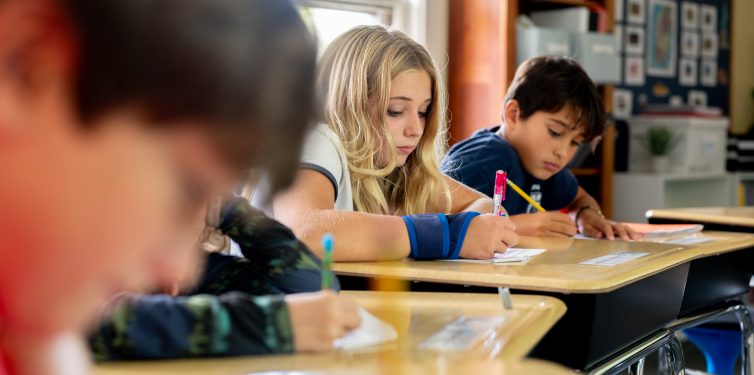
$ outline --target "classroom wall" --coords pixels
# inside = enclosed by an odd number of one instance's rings
[[[732,0],[732,25],[731,72],[733,79],[730,90],[731,100],[731,130],[735,133],[745,133],[754,122],[754,100],[751,93],[754,88],[754,21],[754,3],[750,0]]]
[[[447,69],[448,61],[448,46],[449,0],[428,0],[426,11],[426,46],[441,71],[444,82],[447,89],[447,77],[448,73]]]

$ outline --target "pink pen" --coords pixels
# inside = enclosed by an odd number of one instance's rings
[[[493,199],[494,207],[493,214],[497,216],[503,216],[505,215],[500,209],[502,203],[505,199],[506,188],[507,184],[507,172],[500,170],[496,171],[495,180]]]

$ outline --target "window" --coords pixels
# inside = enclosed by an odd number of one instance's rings
[[[312,29],[318,40],[320,53],[338,36],[349,29],[361,25],[381,25],[389,28],[401,30],[422,44],[424,37],[416,32],[424,25],[417,17],[420,13],[419,7],[425,6],[424,0],[295,0],[304,19]]]

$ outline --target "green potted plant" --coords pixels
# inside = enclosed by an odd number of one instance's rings
[[[659,127],[648,129],[647,138],[649,145],[649,150],[652,156],[652,160],[653,168],[655,173],[665,173],[669,171],[670,163],[669,154],[674,146],[675,144],[675,138],[673,132],[672,132],[666,128]]]

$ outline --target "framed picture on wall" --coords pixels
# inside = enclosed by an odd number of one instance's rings
[[[706,86],[713,87],[717,85],[717,60],[701,60],[701,66],[700,79],[701,85]]]
[[[704,31],[717,32],[717,8],[712,5],[701,5],[700,10],[700,15],[701,29]]]
[[[695,31],[699,28],[699,4],[686,1],[681,2],[681,25],[683,29]]]
[[[695,32],[683,32],[681,39],[681,55],[687,57],[698,57],[700,52],[699,39],[699,34]]]
[[[625,120],[631,117],[632,111],[632,104],[633,96],[632,91],[628,90],[620,89],[615,89],[613,92],[613,116],[617,119],[621,119]]]
[[[701,39],[701,56],[709,58],[718,58],[718,35],[715,33],[703,33]]]
[[[648,12],[647,35],[647,75],[662,77],[674,77],[677,63],[677,13],[676,2],[669,0],[650,0]]]
[[[681,58],[679,61],[679,74],[678,79],[681,86],[697,86],[697,60],[694,58]]]
[[[645,81],[644,65],[644,61],[643,57],[626,57],[624,61],[624,84],[628,86],[640,86],[644,85]]]
[[[707,107],[707,95],[705,91],[697,90],[689,90],[688,95],[688,103],[690,106],[703,107]]]
[[[625,52],[629,53],[638,54],[644,54],[645,35],[645,31],[642,27],[632,26],[627,26],[625,29]]]
[[[645,16],[646,12],[645,7],[645,0],[626,0],[625,9],[626,7],[626,18],[629,23],[640,24],[644,25],[645,21]]]

